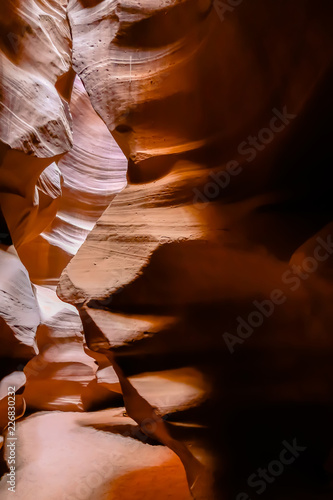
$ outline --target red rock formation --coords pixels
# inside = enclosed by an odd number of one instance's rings
[[[71,62],[71,37],[64,3],[49,1],[17,1],[3,3],[0,16],[1,79],[0,86],[1,99],[0,116],[0,181],[1,239],[5,244],[1,253],[4,280],[2,310],[6,326],[2,325],[1,336],[3,347],[1,356],[14,359],[4,364],[4,374],[23,368],[24,364],[38,352],[35,335],[40,319],[38,305],[30,283],[29,275],[16,254],[11,254],[8,245],[13,242],[18,252],[23,244],[34,239],[50,222],[55,216],[61,191],[60,172],[56,164],[62,154],[70,149],[72,142],[68,105],[69,91],[72,79]],[[9,341],[10,331],[13,338]]]
[[[40,319],[37,303],[31,285],[28,274],[26,270],[21,263],[13,247],[7,249],[3,246],[1,250],[0,272],[1,286],[0,292],[1,296],[0,314],[2,327],[1,356],[10,358],[14,357],[28,359],[33,356],[38,352],[35,340],[35,335]]]
[[[4,101],[1,135],[1,225],[9,232],[23,262],[35,280],[42,325],[36,334],[40,352],[25,368],[27,380],[24,394],[30,409],[83,410],[106,398],[119,409],[92,415],[43,415],[36,417],[43,434],[42,443],[55,444],[64,434],[75,447],[66,462],[76,476],[80,436],[92,448],[116,448],[123,460],[122,470],[107,475],[109,487],[86,488],[83,498],[146,498],[162,493],[138,481],[139,459],[159,467],[162,482],[168,473],[167,450],[148,445],[133,447],[133,438],[148,443],[151,438],[170,448],[183,463],[191,493],[194,499],[251,498],[249,474],[273,459],[282,441],[296,440],[306,452],[281,480],[266,480],[273,499],[315,498],[327,486],[324,465],[332,445],[332,313],[326,303],[333,294],[331,271],[331,223],[333,211],[329,187],[333,47],[330,4],[323,1],[317,9],[302,0],[235,2],[192,0],[146,2],[99,0],[17,1],[6,7],[1,19],[3,32]],[[66,112],[73,77],[69,56],[72,43],[72,67],[81,79],[97,116],[77,80],[71,105],[74,131],[74,149],[59,159],[70,148],[71,138]],[[124,184],[124,161],[106,129],[105,124],[128,160],[128,186],[114,197]],[[24,489],[33,471],[24,465],[24,482],[19,491],[36,498],[36,487]],[[35,434],[33,417],[19,425],[23,436]],[[172,499],[186,498],[183,479],[170,493]],[[63,471],[61,484],[69,495],[79,495]],[[57,292],[64,305],[45,285],[55,285],[64,266],[76,254],[61,275]],[[36,458],[42,469],[44,455],[51,470],[54,464],[46,452]],[[9,32],[18,37],[18,49],[10,48]],[[44,499],[50,489],[44,485],[37,495]],[[114,463],[119,457],[104,457],[101,464]],[[20,464],[27,464],[28,448],[20,456]],[[20,109],[24,90],[31,100]],[[60,171],[63,177],[63,197],[60,202]],[[79,486],[85,485],[83,468]]]
[[[41,235],[20,247],[20,256],[27,267],[34,283],[39,283],[36,294],[42,318],[37,337],[40,354],[32,360],[25,368],[27,379],[24,395],[29,409],[84,410],[100,403],[112,400],[112,393],[97,384],[96,372],[97,368],[93,358],[85,353],[81,322],[76,309],[63,303],[57,298],[53,289],[46,288],[57,284],[61,271],[78,249],[98,218],[117,192],[124,187],[125,182],[126,160],[110,135],[105,125],[93,110],[81,82],[76,78],[70,105],[73,124],[73,149],[60,160],[59,167],[63,180],[62,185],[62,195],[57,213],[54,219]]]
[[[26,270],[20,261],[14,248],[0,245],[0,337],[1,341],[0,352],[0,449],[3,441],[2,434],[8,423],[8,389],[15,393],[25,384],[26,378],[20,369],[32,358],[38,353],[36,341],[36,331],[40,321],[40,317],[37,302]],[[26,405],[21,395],[16,395],[14,403],[16,417],[24,414]]]
[[[309,156],[318,146],[310,126],[318,112],[318,96],[328,97],[329,72],[332,61],[332,40],[328,23],[329,5],[315,13],[301,2],[292,5],[285,1],[277,7],[262,1],[250,5],[245,2],[223,23],[209,2],[169,2],[143,5],[103,2],[85,4],[72,0],[68,9],[73,38],[73,63],[85,86],[95,109],[104,120],[129,160],[129,186],[114,199],[63,274],[58,291],[60,298],[79,306],[89,347],[106,353],[119,376],[128,413],[139,423],[148,418],[155,422],[153,435],[171,447],[183,460],[194,496],[199,499],[210,494],[194,491],[200,484],[196,463],[168,434],[153,409],[153,401],[134,388],[129,378],[134,373],[173,369],[188,365],[197,366],[213,384],[220,407],[230,404],[223,391],[231,392],[238,406],[245,406],[250,394],[260,402],[268,398],[282,404],[298,397],[300,383],[304,399],[313,401],[314,395],[307,376],[296,377],[291,364],[287,369],[275,359],[274,352],[294,358],[301,347],[310,357],[316,340],[311,326],[301,327],[304,307],[313,301],[313,292],[284,290],[286,305],[276,314],[274,326],[269,322],[252,343],[248,343],[236,361],[231,359],[222,334],[237,325],[237,316],[248,314],[252,303],[270,296],[288,270],[288,260],[301,242],[324,224],[325,218],[319,213],[307,224],[302,188],[307,191],[306,182],[296,185],[285,169],[289,163],[294,170],[307,169],[301,137],[312,137],[308,144]],[[270,360],[273,377],[289,376],[289,385],[256,386],[253,379],[267,368],[261,356],[262,348]],[[233,381],[235,373],[244,374],[250,369],[252,359],[257,368],[248,383]],[[210,414],[199,417],[218,434],[221,424]],[[261,332],[271,330],[275,341],[266,341]],[[321,347],[331,350],[330,338],[326,333]],[[148,330],[140,325],[142,313],[150,321]],[[321,402],[329,403],[329,390],[321,391]],[[301,208],[297,214],[292,206],[298,199]],[[297,330],[291,337],[293,315]],[[282,233],[288,234],[288,241],[279,241]],[[232,418],[233,408],[223,418]]]
[[[68,86],[71,78],[71,43],[69,27],[66,16],[65,4],[61,2],[32,0],[26,1],[17,0],[13,3],[5,2],[0,16],[1,40],[1,65],[2,71],[1,86],[2,104],[0,112],[1,126],[0,133],[1,149],[1,192],[0,205],[12,238],[17,248],[24,242],[40,233],[54,217],[56,209],[52,200],[59,195],[59,179],[50,191],[50,183],[45,182],[46,178],[59,175],[50,166],[66,151],[70,149],[72,142],[68,111]],[[44,170],[44,180],[37,180]],[[36,189],[39,182],[41,189]]]
[[[147,500],[177,498],[177,500],[190,500],[184,472],[181,463],[175,455],[163,446],[153,446],[139,441],[131,431],[135,423],[128,417],[124,417],[118,409],[109,411],[80,414],[68,412],[62,413],[35,414],[17,425],[17,437],[21,444],[17,454],[18,472],[20,479],[17,483],[16,494],[18,498],[34,498],[38,500],[62,498],[95,498],[101,500],[129,500],[136,497]],[[0,484],[1,499],[8,500],[12,499],[12,494],[2,480]]]
[[[28,243],[21,246],[20,255],[28,269],[32,280],[42,285],[56,285],[63,269],[82,244],[97,220],[114,197],[126,184],[126,173],[127,163],[125,158],[108,131],[105,125],[93,110],[86,93],[80,80],[76,78],[71,99],[70,108],[73,126],[73,149],[59,161],[59,168],[62,178],[62,195],[57,212],[52,221],[38,237]]]
[[[80,80],[76,80],[70,107],[73,123],[73,150],[60,160],[58,167],[54,161],[42,172],[35,185],[30,188],[34,190],[34,199],[30,200],[28,195],[19,198],[15,191],[19,189],[20,175],[13,176],[11,191],[1,195],[4,216],[21,258],[29,271],[32,281],[45,286],[56,285],[61,272],[82,243],[96,221],[113,197],[125,184],[126,161],[101,120],[93,111]],[[29,409],[41,409],[83,410],[103,400],[110,399],[110,392],[97,386],[96,367],[93,359],[84,352],[81,321],[74,309],[61,303],[52,290],[39,287],[37,295],[39,309],[42,315],[42,324],[36,337],[41,352],[25,368],[27,382],[24,396]],[[26,168],[30,176],[40,163],[47,164],[50,160],[33,157],[29,165],[29,157],[14,151],[9,154],[21,155],[23,161],[14,168]],[[61,145],[66,147],[66,142],[56,133]],[[45,150],[36,150],[35,154],[45,155]],[[8,163],[7,173],[13,170],[13,165]],[[2,165],[2,175],[6,175],[6,165]],[[24,122],[24,116],[18,113],[18,118]],[[38,106],[36,111],[48,112]],[[56,54],[60,57],[61,52],[58,46]],[[18,128],[11,122],[14,133]],[[43,117],[38,114],[38,125]],[[38,133],[32,126],[31,133]],[[34,17],[39,14],[33,9]],[[51,23],[57,24],[56,17]],[[58,92],[54,88],[55,98]],[[62,45],[65,40],[58,40]]]

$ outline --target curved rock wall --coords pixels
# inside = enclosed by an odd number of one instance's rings
[[[182,458],[194,498],[212,498],[207,491],[207,477],[194,458],[209,462],[209,447],[229,466],[218,470],[224,493],[239,484],[239,475],[228,433],[234,436],[233,423],[241,411],[250,412],[253,405],[265,406],[264,400],[274,405],[289,405],[292,401],[330,404],[327,352],[332,352],[327,311],[320,309],[318,320],[324,333],[319,347],[314,322],[305,323],[304,308],[314,312],[316,298],[326,296],[332,285],[314,277],[294,294],[289,275],[292,256],[299,246],[324,226],[331,208],[311,211],[326,190],[327,168],[322,171],[323,180],[313,184],[309,175],[312,163],[328,154],[327,132],[329,112],[318,123],[319,109],[331,107],[330,91],[332,56],[332,39],[328,19],[331,9],[327,3],[320,12],[301,2],[282,2],[277,6],[266,2],[242,3],[222,24],[219,9],[210,2],[164,2],[139,4],[132,2],[82,2],[71,0],[68,11],[73,37],[73,66],[84,83],[95,110],[101,116],[129,160],[128,185],[111,203],[61,277],[58,293],[61,298],[79,307],[89,348],[106,354],[119,377],[128,414],[140,424],[147,419],[155,422],[150,434],[172,448]],[[196,433],[192,434],[192,458],[173,435],[171,426],[158,418],[167,411],[173,413],[169,421],[208,426],[212,433],[201,452]],[[178,370],[190,366],[194,370],[187,384],[199,396],[201,379],[206,381],[204,392],[211,400],[207,408],[200,397],[192,397],[178,385],[183,399],[173,406],[172,380],[180,382]],[[162,376],[170,382],[168,403],[158,402],[144,386],[157,387]],[[315,380],[325,380],[324,388],[311,383],[305,369],[297,374],[294,367],[300,357],[308,364],[313,359]],[[277,309],[273,320],[264,321],[268,313],[253,310],[255,304],[267,303]],[[271,383],[256,382],[269,370]],[[185,418],[178,410],[191,408]],[[135,377],[142,378],[142,386],[135,383]],[[299,410],[293,407],[291,421]]]
[[[24,245],[20,248],[20,255],[28,270],[33,281],[41,285],[56,285],[61,272],[82,244],[98,219],[114,197],[126,184],[127,161],[101,119],[96,115],[80,80],[76,77],[73,88],[70,105],[73,127],[73,148],[58,162],[58,168],[62,179],[61,186],[62,194],[55,217],[40,235],[31,242]]]
[[[64,471],[60,482],[66,492],[88,499],[126,497],[126,486],[133,498],[148,498],[154,489],[139,481],[144,469],[154,463],[162,478],[171,477],[165,450],[153,448],[156,441],[172,450],[182,462],[193,499],[249,498],[249,471],[272,459],[282,441],[301,442],[306,452],[295,468],[280,481],[270,481],[272,498],[314,498],[328,486],[327,461],[333,442],[331,428],[332,406],[332,312],[327,304],[333,293],[331,270],[333,208],[330,193],[333,40],[331,26],[332,7],[325,1],[317,8],[302,0],[228,2],[201,0],[121,1],[105,0],[18,0],[6,4],[1,16],[2,88],[0,224],[4,243],[3,263],[14,284],[4,283],[3,331],[28,354],[6,370],[19,387],[26,385],[16,413],[41,410],[83,411],[106,405],[114,409],[90,415],[38,415],[44,438],[39,437],[31,417],[18,425],[22,434],[33,432],[42,447],[51,424],[56,441],[67,435],[74,447],[66,462],[79,478],[79,485],[70,484]],[[92,488],[77,465],[78,435],[87,437],[94,462],[101,448],[106,453],[106,442],[118,452],[109,461],[123,465],[102,477],[102,487]],[[178,477],[172,499],[185,498],[184,479]],[[14,320],[20,302],[30,311],[19,324]],[[17,255],[7,251],[12,241],[34,284],[33,288]],[[4,406],[6,378],[0,388],[0,408]],[[23,447],[19,462],[26,465],[29,447]],[[40,352],[21,371],[37,344]],[[16,293],[13,312],[8,316],[8,302]],[[32,472],[24,465],[24,485]],[[138,452],[143,464],[128,458]],[[39,497],[49,490],[43,482]],[[36,496],[33,486],[27,495]]]
[[[30,240],[41,232],[55,216],[56,208],[54,201],[59,195],[59,176],[53,162],[58,160],[60,156],[71,148],[72,138],[68,105],[68,93],[66,86],[70,85],[71,75],[71,41],[65,2],[31,0],[27,1],[18,0],[13,3],[5,2],[0,16],[1,40],[1,92],[2,100],[0,112],[1,127],[0,132],[1,150],[1,189],[0,206],[13,240],[17,248],[25,241]],[[55,185],[49,193],[50,184],[44,182],[44,189],[37,189],[38,179],[44,170],[44,177],[57,177]]]

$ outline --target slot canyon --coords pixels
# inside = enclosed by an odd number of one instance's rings
[[[1,0],[0,15],[0,497],[4,500],[199,500],[328,500],[333,499],[333,200],[331,186],[333,117],[333,4],[328,0],[225,0]]]

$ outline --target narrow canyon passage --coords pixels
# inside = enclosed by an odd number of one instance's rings
[[[323,1],[317,9],[302,0],[224,2],[195,0],[132,1],[128,0],[6,0],[0,19],[1,34],[0,225],[0,300],[1,377],[0,388],[1,467],[0,498],[11,498],[11,480],[18,500],[135,500],[155,498],[181,500],[251,500],[265,493],[271,500],[313,499],[328,500],[332,497],[333,452],[332,415],[332,299],[333,209],[330,185],[332,117],[333,47],[330,4]]]

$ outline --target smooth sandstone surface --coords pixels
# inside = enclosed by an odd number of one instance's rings
[[[128,159],[128,186],[113,200],[62,275],[58,289],[58,297],[79,307],[87,342],[91,349],[107,354],[120,379],[129,415],[139,422],[152,412],[149,397],[133,387],[131,376],[194,366],[209,383],[216,406],[227,409],[219,416],[201,409],[194,418],[214,430],[210,446],[223,448],[229,440],[228,433],[241,410],[253,412],[253,405],[274,404],[331,404],[329,360],[332,349],[330,330],[331,315],[324,306],[315,306],[333,291],[331,282],[314,274],[311,281],[303,280],[295,292],[288,274],[300,247],[327,223],[325,212],[315,209],[317,200],[326,195],[327,168],[323,167],[322,181],[311,182],[311,161],[324,165],[329,112],[319,121],[319,109],[331,109],[330,86],[333,54],[328,5],[316,12],[303,2],[272,4],[258,0],[252,5],[243,3],[221,22],[217,6],[209,2],[143,2],[82,2],[71,0],[68,10],[73,37],[73,67],[81,78],[97,113],[102,117]],[[263,313],[233,344],[231,352],[223,338],[224,332],[236,333],[238,317],[247,318],[253,311],[253,301],[264,301],[276,288],[282,291],[273,319]],[[190,476],[195,468],[189,458],[177,449]],[[240,473],[235,463],[229,482]],[[219,480],[223,484],[225,469],[221,467]],[[311,374],[304,368],[312,360]],[[313,132],[313,123],[319,123],[318,132]],[[230,356],[238,349],[238,357]]]
[[[0,304],[1,338],[1,357],[29,359],[38,353],[38,350],[35,337],[37,328],[40,322],[40,316],[36,299],[30,281],[28,273],[20,261],[13,247],[7,248],[4,247],[0,249],[0,292],[1,300]]]
[[[298,2],[296,7],[284,2],[277,11],[258,0],[256,6],[262,15],[252,18],[247,17],[249,7],[243,5],[222,26],[217,13],[208,2],[167,2],[154,5],[148,1],[137,7],[135,3],[114,3],[106,0],[86,4],[73,0],[69,3],[68,14],[73,36],[73,65],[84,83],[93,105],[108,126],[129,160],[129,186],[115,199],[64,274],[59,290],[62,297],[77,303],[114,292],[130,283],[139,276],[157,248],[171,242],[206,240],[223,241],[229,214],[222,202],[240,196],[252,170],[252,176],[247,197],[253,196],[268,183],[268,177],[275,168],[272,159],[278,145],[282,150],[287,139],[293,133],[332,62],[332,51],[324,50],[331,35],[323,11],[314,16],[311,10]],[[248,167],[237,148],[250,133],[267,125],[273,115],[273,108],[287,111],[295,122],[280,132],[256,161]],[[211,178],[209,174],[224,171],[228,159],[239,160],[245,173],[235,177],[227,190],[220,190],[207,201],[212,201],[207,210],[195,210],[198,198]],[[283,42],[280,34],[274,38],[274,29],[279,23],[278,11],[286,23]],[[301,52],[294,34],[297,29],[303,34],[304,44]],[[216,55],[217,47],[229,47],[221,51]],[[261,172],[254,180],[253,175],[260,168]],[[242,83],[241,92],[234,91]],[[88,254],[93,256],[89,266]],[[297,7],[303,15],[297,16]],[[105,263],[112,258],[111,266]]]
[[[95,379],[96,366],[93,359],[84,352],[82,329],[81,321],[75,308],[61,302],[55,295],[55,291],[39,286],[35,286],[35,291],[41,316],[41,324],[36,335],[40,353],[32,359],[24,368],[27,380],[25,385],[24,396],[28,409],[41,410],[51,410],[55,409],[81,411],[83,407],[82,395],[86,386]]]
[[[68,102],[71,77],[71,36],[66,14],[66,2],[31,0],[18,0],[14,2],[4,2],[0,17],[1,77],[0,90],[1,96],[0,119],[0,184],[0,206],[13,242],[18,250],[21,244],[34,238],[46,227],[55,216],[57,208],[57,200],[61,193],[59,171],[54,163],[73,145]]]
[[[74,84],[70,105],[73,127],[73,148],[59,162],[58,166],[62,179],[61,188],[62,194],[57,207],[57,211],[51,222],[37,238],[20,247],[20,256],[28,268],[32,280],[41,285],[56,285],[63,269],[80,247],[98,219],[114,197],[126,184],[126,176],[127,162],[123,154],[109,133],[105,125],[92,108],[88,97],[80,80],[76,77]]]
[[[18,425],[17,435],[20,442],[17,458],[17,474],[20,478],[15,494],[17,500],[73,500],[79,498],[83,500],[131,500],[134,494],[140,500],[152,500],[157,497],[163,500],[174,498],[178,500],[187,500],[191,498],[188,492],[185,475],[180,462],[171,451],[162,446],[154,446],[147,444],[131,419],[123,416],[120,410],[81,415],[75,413],[45,412],[30,417]],[[2,477],[0,484],[1,499],[11,499],[13,494],[7,490],[6,478]]]
[[[0,17],[1,37],[1,66],[2,70],[1,89],[2,100],[0,140],[13,149],[42,158],[51,158],[68,150],[71,146],[71,134],[68,111],[68,104],[65,100],[66,95],[58,93],[57,84],[71,69],[71,42],[70,31],[66,15],[66,1],[48,0],[15,0],[15,2],[4,2]]]
[[[36,414],[19,421],[17,498],[109,499],[189,498],[189,490],[195,500],[233,499],[247,491],[246,477],[258,466],[272,460],[282,441],[296,437],[307,449],[303,459],[271,487],[270,498],[286,500],[331,495],[329,479],[332,433],[332,311],[331,240],[333,211],[330,192],[333,40],[331,26],[332,6],[324,1],[317,9],[303,0],[272,2],[256,0],[223,10],[223,2],[204,0],[143,0],[17,0],[5,3],[0,15],[1,42],[0,215],[2,281],[0,286],[1,346],[12,360],[6,367],[0,388],[1,432],[5,434],[6,385],[16,382],[21,394],[17,394],[17,418],[27,410]],[[9,497],[3,477],[0,484],[4,498]],[[99,407],[113,408],[103,412],[93,412]]]

